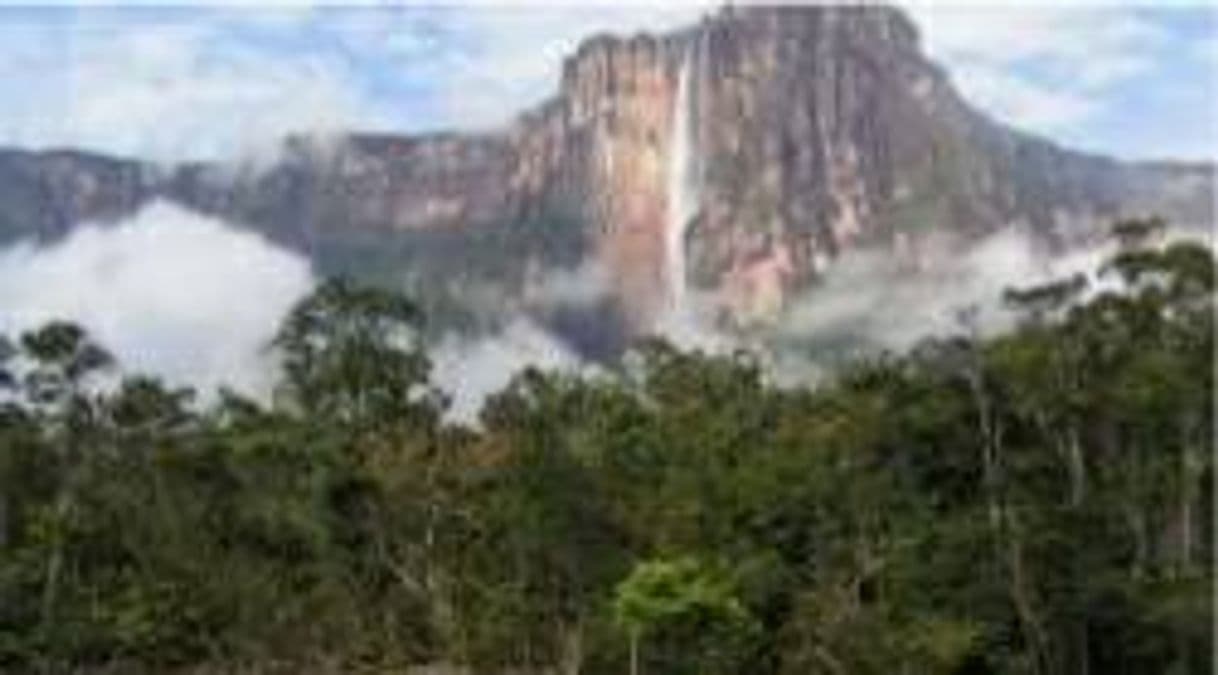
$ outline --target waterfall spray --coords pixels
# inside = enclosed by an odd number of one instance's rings
[[[668,311],[672,313],[684,313],[686,300],[686,270],[685,239],[688,228],[699,207],[699,182],[694,123],[694,99],[691,91],[697,42],[686,48],[679,71],[677,92],[674,100],[672,137],[668,168],[666,240],[666,274]]]

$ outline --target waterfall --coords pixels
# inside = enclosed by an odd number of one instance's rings
[[[687,47],[680,68],[672,118],[672,133],[667,175],[666,256],[667,309],[671,312],[684,312],[686,299],[686,272],[685,240],[688,227],[699,209],[699,175],[694,123],[694,101],[691,78],[697,49]]]

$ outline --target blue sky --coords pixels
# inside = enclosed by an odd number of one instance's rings
[[[168,160],[227,156],[258,151],[288,132],[345,129],[408,131],[493,128],[554,90],[562,57],[589,33],[668,29],[697,18],[709,5],[676,5],[666,9],[606,5],[485,6],[221,9],[157,8],[86,8],[0,9],[0,144],[30,147],[72,146]],[[1212,10],[1200,5],[1167,9],[1121,6],[944,7],[910,6],[933,56],[946,64],[966,96],[1001,119],[1077,147],[1128,157],[1214,157],[1218,148],[1218,23]]]

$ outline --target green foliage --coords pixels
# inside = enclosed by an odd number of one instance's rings
[[[273,347],[282,367],[273,401],[264,403],[222,391],[211,404],[145,375],[102,381],[111,359],[80,327],[60,322],[0,344],[0,672],[406,672],[423,665],[471,672],[841,674],[945,674],[1206,673],[1212,669],[1214,257],[1203,246],[1156,241],[1153,224],[1133,222],[1118,233],[1123,245],[1097,288],[1080,278],[1008,293],[1005,299],[1024,319],[1002,336],[943,336],[908,353],[853,363],[816,388],[777,388],[749,354],[708,355],[653,341],[638,346],[615,374],[571,375],[526,370],[485,403],[477,429],[446,422],[421,342],[419,310],[401,297],[340,282],[326,284],[287,316]]]
[[[328,281],[291,311],[273,342],[281,354],[284,378],[282,394],[304,413],[347,424],[372,425],[377,421],[412,412],[427,381],[430,363],[419,347],[415,330],[417,311],[408,300],[384,291],[357,288],[342,280]]]
[[[748,624],[748,615],[735,596],[730,579],[720,570],[709,567],[692,557],[682,557],[670,560],[665,559],[645,561],[637,565],[616,587],[613,609],[616,620],[630,632],[641,635],[665,625],[684,622],[711,623],[720,621],[732,624]]]
[[[658,672],[737,672],[743,665],[757,628],[756,623],[737,597],[733,582],[723,570],[687,556],[678,558],[649,560],[638,563],[628,576],[616,585],[612,608],[615,621],[625,629],[638,651],[640,641],[657,642],[657,655],[668,659],[650,657]]]

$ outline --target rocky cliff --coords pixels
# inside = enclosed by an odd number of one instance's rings
[[[418,260],[467,253],[495,269],[494,282],[519,290],[536,267],[593,258],[606,269],[615,303],[632,331],[645,331],[692,292],[743,323],[777,314],[792,289],[812,282],[844,249],[878,245],[914,262],[926,247],[966,241],[1004,227],[1022,225],[1039,234],[1051,248],[1091,235],[1093,225],[1121,215],[1157,212],[1176,220],[1207,225],[1212,222],[1213,167],[1187,164],[1132,164],[1081,154],[997,124],[961,100],[947,74],[923,56],[915,26],[900,11],[882,7],[725,8],[682,30],[665,35],[593,36],[566,60],[556,95],[499,134],[414,137],[355,135],[327,142],[291,139],[274,161],[256,166],[191,165],[166,168],[75,153],[0,153],[0,241],[20,236],[56,237],[81,219],[113,220],[153,197],[165,198],[255,229],[313,256],[323,271],[364,270],[360,255],[382,255],[380,268],[408,267]]]

